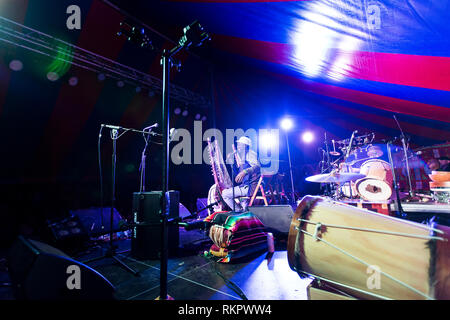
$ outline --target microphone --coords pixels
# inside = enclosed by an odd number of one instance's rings
[[[143,131],[148,130],[150,130],[154,128],[156,128],[160,125],[157,123],[154,124],[150,126],[145,128]]]
[[[119,130],[123,128],[119,126],[107,125],[103,124],[101,126],[102,128],[105,127],[110,129]]]

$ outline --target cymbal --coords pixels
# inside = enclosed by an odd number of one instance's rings
[[[341,154],[339,152],[335,151],[331,151],[330,154],[334,156],[338,156]]]
[[[373,146],[368,148],[367,155],[372,158],[377,158],[383,156],[384,153],[383,152],[380,147],[376,146]]]
[[[318,183],[343,183],[351,181],[355,181],[362,178],[366,177],[366,175],[357,173],[343,173],[331,172],[333,173],[326,174],[322,174],[311,176],[305,179],[306,181]]]

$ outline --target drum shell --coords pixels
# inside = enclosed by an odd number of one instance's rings
[[[365,174],[367,178],[372,178],[380,180],[387,182],[391,187],[393,183],[393,176],[391,166],[386,162],[382,160],[376,159],[372,159],[365,162],[361,165],[360,172],[361,174]]]
[[[362,228],[417,235],[427,237],[431,231],[427,226],[390,217],[366,210],[316,197],[307,196],[301,202],[292,220],[288,242],[288,258],[290,267],[300,273],[305,272],[329,280],[329,285],[361,299],[374,299],[378,298],[395,299],[424,299],[428,297],[439,299],[450,299],[449,242],[416,238],[373,232],[330,227],[322,227],[318,237],[351,255],[352,257],[327,244],[323,241],[319,241],[299,230],[314,234],[316,225],[298,221],[299,218],[328,225],[336,225],[351,228]],[[380,288],[369,289],[368,284],[369,274],[368,266],[356,260],[361,260],[372,266],[376,266],[383,272],[411,286],[423,294],[417,293],[381,273],[380,278]],[[444,235],[448,239],[448,232]]]

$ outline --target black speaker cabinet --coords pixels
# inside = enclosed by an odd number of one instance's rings
[[[151,225],[138,226],[133,228],[131,246],[131,255],[138,259],[160,259],[161,236],[160,215],[160,206],[162,198],[162,192],[157,191],[155,192],[133,193],[133,214],[134,222],[137,222]],[[170,225],[168,228],[168,252],[170,257],[177,254],[179,243],[179,227],[176,225]],[[168,219],[179,218],[179,191],[169,191],[169,197],[170,201]]]
[[[13,284],[16,298],[20,300],[113,300],[114,288],[112,284],[98,272],[80,262],[73,260],[63,252],[55,248],[44,243],[19,237],[10,249],[8,256],[8,268],[11,280]]]

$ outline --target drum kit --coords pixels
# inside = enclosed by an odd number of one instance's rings
[[[332,150],[329,152],[327,146],[326,156],[328,160],[328,168],[322,168],[322,172],[327,171],[331,172],[308,177],[305,181],[325,184],[331,184],[331,189],[330,196],[336,200],[349,199],[360,199],[368,201],[387,201],[392,197],[393,191],[393,174],[391,165],[387,162],[381,159],[384,154],[381,146],[373,144],[375,137],[375,133],[354,137],[354,133],[350,139],[338,141],[332,140]],[[331,162],[331,157],[335,157],[335,161]]]

